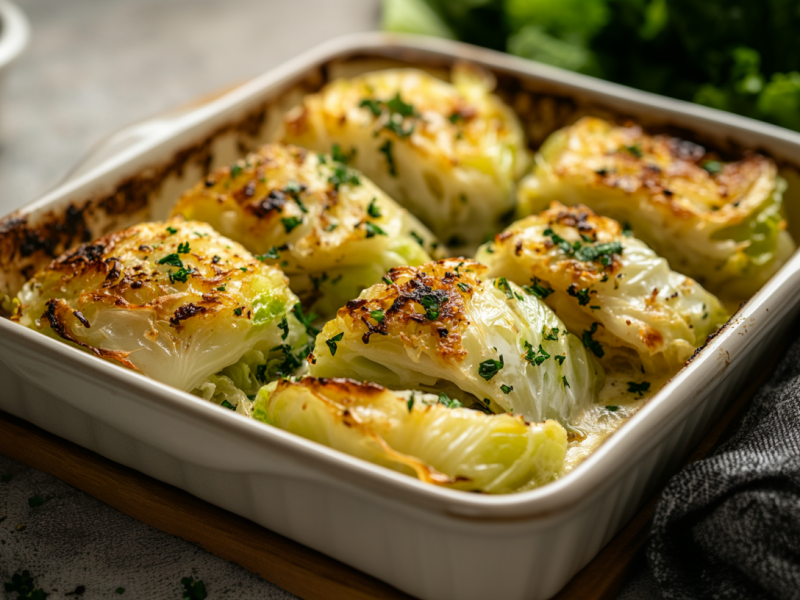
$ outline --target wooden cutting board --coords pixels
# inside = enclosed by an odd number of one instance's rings
[[[125,513],[160,530],[187,540],[218,556],[234,562],[306,600],[410,599],[408,595],[355,569],[270,531],[245,519],[51,434],[22,420],[0,411],[0,453],[54,476]],[[618,535],[555,597],[559,600],[603,600],[614,598],[626,580],[632,560],[647,539],[650,521],[657,501],[657,494],[641,509]],[[727,437],[760,385],[767,379],[786,344],[776,344],[772,355],[766,359],[760,374],[731,406],[686,461],[692,462],[703,458]]]

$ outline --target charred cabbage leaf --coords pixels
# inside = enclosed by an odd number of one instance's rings
[[[565,423],[578,408],[592,402],[603,380],[602,370],[577,337],[568,333],[564,325],[546,305],[514,284],[504,280],[482,281],[486,267],[470,260],[448,259],[418,267],[398,267],[390,271],[386,282],[371,287],[338,311],[336,318],[328,322],[317,337],[313,355],[309,358],[311,375],[321,377],[346,377],[364,381],[373,381],[394,389],[414,388],[427,391],[440,391],[463,398],[467,393],[479,405],[495,411],[512,411],[531,422],[552,418]]]
[[[570,205],[584,204],[601,214],[629,223],[635,234],[669,262],[672,268],[695,279],[717,294],[732,300],[750,297],[786,261],[795,247],[782,214],[782,194],[786,184],[778,175],[774,162],[756,153],[736,162],[725,162],[696,144],[665,135],[649,136],[637,126],[619,127],[600,119],[588,117],[553,134],[537,154],[533,171],[520,186],[518,211],[521,216],[541,212],[554,200]]]
[[[379,280],[387,270],[396,265],[418,265],[430,260],[429,253],[437,254],[443,250],[428,229],[359,172],[344,163],[349,159],[337,150],[333,156],[312,153],[298,147],[270,144],[229,167],[221,168],[183,195],[173,209],[173,214],[207,222],[222,233],[239,242],[266,263],[279,266],[290,277],[290,286],[308,308],[329,316],[348,300]]]
[[[728,316],[717,298],[692,279],[671,270],[668,263],[614,220],[599,216],[584,206],[567,207],[554,202],[548,211],[518,221],[481,248],[476,258],[488,266],[488,276],[502,277],[522,285],[528,292],[544,299],[573,333],[581,335],[586,345],[593,353],[609,362],[622,361],[636,368],[643,366],[647,372],[676,371],[706,339],[726,321]]]
[[[146,223],[106,236],[62,255],[28,281],[18,295],[19,307],[14,319],[23,325],[140,372],[152,378],[190,392],[218,371],[238,362],[249,351],[259,351],[265,360],[282,364],[286,350],[299,352],[305,343],[306,331],[291,310],[298,302],[281,271],[257,260],[238,244],[223,237],[205,223],[177,221]],[[263,383],[270,378],[264,370]]]
[[[335,143],[353,157],[351,162],[390,195],[420,218],[444,242],[451,246],[476,245],[500,227],[501,217],[514,209],[516,184],[527,168],[528,160],[523,130],[513,111],[492,92],[495,83],[489,74],[466,65],[457,65],[452,71],[452,85],[420,70],[406,69],[378,71],[330,83],[317,94],[306,96],[302,105],[286,115],[284,140],[319,151],[327,151]]]
[[[345,379],[319,379],[307,377],[296,382],[282,380],[261,389],[254,405],[254,416],[261,421],[349,454],[416,477],[426,482],[455,489],[493,493],[504,493],[535,487],[553,480],[561,470],[566,452],[567,436],[563,427],[553,420],[537,423],[526,423],[521,417],[508,414],[491,415],[458,406],[458,402],[435,395],[409,391],[394,392],[372,383],[360,383]]]

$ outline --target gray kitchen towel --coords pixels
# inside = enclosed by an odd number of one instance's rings
[[[655,580],[656,586],[647,583],[648,577],[638,573],[621,597],[642,597],[644,590],[654,590],[662,599],[765,599],[788,600],[800,599],[800,340],[793,344],[768,383],[760,389],[735,434],[710,457],[687,466],[670,481],[658,503],[647,551],[649,575]]]

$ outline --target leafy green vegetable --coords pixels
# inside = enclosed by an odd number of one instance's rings
[[[384,30],[454,38],[574,71],[590,74],[620,83],[756,118],[800,131],[800,55],[794,51],[800,20],[797,2],[778,0],[751,2],[665,0],[384,0]]]
[[[205,600],[207,593],[203,581],[196,581],[191,577],[182,578],[181,582],[184,588],[182,595],[182,600]]]

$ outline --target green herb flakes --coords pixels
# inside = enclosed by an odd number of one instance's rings
[[[373,198],[367,208],[367,213],[370,217],[375,218],[381,218],[381,213],[380,209],[376,203],[377,198]]]
[[[389,173],[392,177],[397,177],[397,172],[396,165],[392,151],[392,140],[387,139],[384,143],[380,146],[379,151],[384,154],[386,160],[387,166]]]
[[[343,339],[343,332],[340,333],[325,341],[330,350],[331,356],[335,356],[337,349],[337,343]]]
[[[302,224],[302,218],[293,216],[291,217],[282,218],[281,221],[284,227],[287,234],[291,233],[294,229]]]
[[[180,258],[177,253],[172,253],[158,260],[156,264],[163,265],[167,265],[176,267],[183,268],[183,264]]]
[[[645,381],[640,383],[632,382],[627,382],[628,390],[629,393],[636,393],[641,397],[649,390],[651,386],[650,382]]]
[[[514,389],[513,386],[509,386],[505,384],[501,385],[501,390],[504,394],[508,395]]]
[[[480,363],[479,368],[479,375],[487,381],[491,380],[504,366],[503,358],[501,354],[500,360],[489,359]]]
[[[207,594],[203,581],[196,581],[191,577],[181,578],[181,582],[184,588],[182,595],[182,600],[206,600]]]
[[[383,310],[374,310],[369,312],[372,319],[379,323],[383,323],[385,318],[385,315]]]
[[[278,325],[278,326],[282,331],[281,339],[285,341],[288,336],[289,332],[289,326],[287,318],[284,315]]]
[[[180,254],[188,254],[190,251],[190,246],[189,242],[183,242],[185,243],[180,243],[178,246],[177,253]]]
[[[584,346],[595,354],[598,358],[602,358],[604,355],[604,351],[601,344],[591,337],[596,333],[599,323],[593,322],[589,330],[584,330],[582,337],[582,339]]]
[[[221,404],[222,407],[235,411],[236,407],[226,400],[223,400]]]
[[[522,286],[523,290],[528,294],[536,296],[541,299],[545,299],[554,292],[554,290],[542,284],[540,280],[534,277],[532,280],[532,285],[526,285]]]

